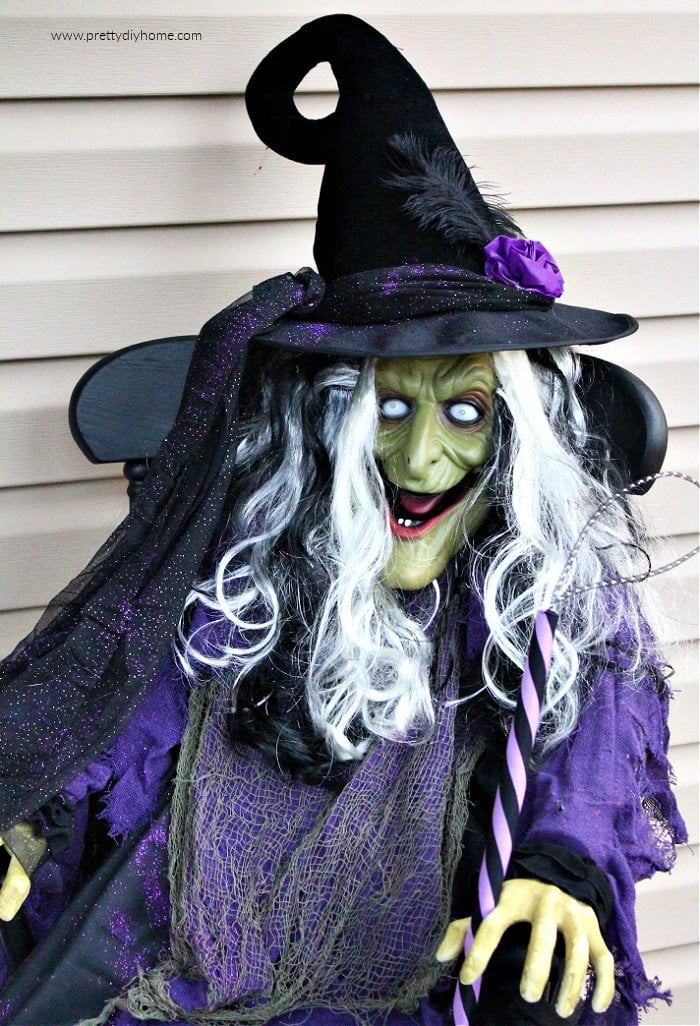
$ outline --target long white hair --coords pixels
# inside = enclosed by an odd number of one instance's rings
[[[309,386],[299,376],[287,393],[286,406],[273,382],[264,390],[262,412],[237,452],[243,481],[268,463],[275,449],[284,453],[283,459],[250,495],[244,492],[234,505],[228,532],[235,540],[219,558],[214,575],[197,586],[188,596],[187,607],[199,603],[209,609],[214,624],[189,634],[181,621],[179,659],[187,674],[194,677],[203,668],[235,671],[233,690],[274,652],[286,619],[296,615],[307,621],[308,651],[303,659],[307,707],[314,727],[336,759],[359,758],[366,750],[371,735],[404,740],[411,730],[425,733],[435,718],[429,678],[432,651],[423,627],[407,615],[394,593],[380,582],[392,546],[384,506],[384,488],[374,457],[377,410],[371,362],[361,369],[339,364],[321,371]],[[323,482],[314,481],[312,452],[320,443],[329,459],[329,494],[324,494]],[[304,592],[315,575],[322,579],[320,600],[314,616],[305,611]],[[319,400],[315,427],[307,407],[311,398]],[[274,439],[270,422],[281,423],[283,437]]]
[[[592,437],[574,387],[580,375],[579,359],[569,348],[549,350],[549,368],[530,360],[523,351],[493,353],[494,366],[499,383],[497,402],[501,401],[512,424],[506,428],[503,416],[497,417],[496,454],[491,490],[504,526],[473,557],[472,566],[483,583],[483,600],[489,635],[483,655],[483,678],[488,691],[502,707],[514,706],[514,699],[505,692],[497,670],[504,658],[522,670],[536,610],[549,607],[570,554],[576,549],[558,608],[560,619],[544,703],[541,735],[545,750],[567,736],[575,726],[596,663],[605,658],[605,646],[624,632],[629,673],[640,667],[649,645],[648,620],[653,620],[653,611],[625,586],[597,587],[605,579],[625,580],[638,572],[645,558],[642,527],[625,500],[609,502],[611,494],[621,486],[608,463],[604,441]],[[605,511],[586,527],[589,518],[602,507]]]
[[[429,678],[433,655],[426,631],[441,598],[435,583],[435,610],[418,620],[408,615],[400,598],[381,581],[392,543],[383,484],[373,455],[377,420],[373,361],[365,361],[360,369],[343,363],[324,368],[310,380],[298,370],[267,376],[259,413],[240,445],[237,458],[240,487],[214,573],[191,590],[180,627],[178,659],[192,679],[209,672],[230,682],[232,709],[242,682],[270,662],[291,620],[302,626],[304,652],[293,652],[313,727],[335,759],[360,758],[373,736],[407,741],[427,737],[435,718]],[[533,363],[523,351],[492,354],[499,385],[495,400],[494,454],[470,500],[489,489],[499,526],[478,545],[467,537],[459,566],[482,592],[489,637],[483,655],[484,687],[504,711],[514,702],[503,682],[503,665],[523,667],[534,612],[550,601],[552,589],[586,520],[611,489],[604,470],[593,475],[581,455],[591,442],[574,387],[578,373],[577,357],[567,350],[551,350],[549,368]],[[571,732],[580,712],[582,689],[574,685],[622,625],[632,640],[632,661],[642,659],[644,620],[641,607],[622,589],[581,591],[566,600],[544,706],[545,748]],[[625,578],[631,572],[640,543],[636,523],[623,503],[614,504],[599,518],[578,548],[573,570],[578,589],[613,573]],[[192,631],[188,609],[198,604],[208,609],[208,623]]]

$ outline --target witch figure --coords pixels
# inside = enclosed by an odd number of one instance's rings
[[[127,518],[2,666],[0,832],[11,858],[2,902],[5,967],[0,1019],[13,1026],[176,1022],[193,1026],[448,1026],[455,978],[484,977],[473,1026],[573,1023],[630,1026],[662,990],[644,971],[635,936],[634,882],[670,865],[685,832],[669,784],[666,678],[642,590],[595,585],[634,576],[645,539],[619,487],[660,467],[664,444],[655,399],[626,373],[571,349],[633,334],[632,317],[560,304],[564,281],[552,255],[479,191],[423,82],[389,40],[354,16],[316,19],[273,49],[247,86],[248,111],[262,142],[291,160],[325,165],[314,246],[317,267],[263,282],[205,324],[196,345],[179,410]],[[532,623],[566,564],[571,566],[509,878],[464,964],[461,951]],[[300,116],[292,95],[307,71],[329,61],[340,87],[335,113],[315,122]],[[604,508],[577,545],[581,530],[601,503]]]

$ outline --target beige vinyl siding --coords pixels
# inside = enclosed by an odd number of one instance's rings
[[[0,165],[4,185],[0,208],[6,229],[20,231],[88,227],[267,220],[277,218],[282,194],[288,218],[313,218],[321,169],[300,164],[289,182],[289,161],[259,145],[240,97],[180,98],[6,102],[3,122],[9,139]],[[571,205],[572,196],[582,206],[693,200],[695,191],[694,161],[695,91],[686,86],[661,89],[594,88],[575,93],[575,118],[570,89],[472,91],[466,121],[463,94],[444,92],[436,96],[445,120],[456,127],[456,144],[477,163],[476,176],[506,183],[513,152],[517,150],[521,174],[507,187],[509,203],[515,207],[552,208]],[[305,96],[304,111],[312,117],[329,111],[331,97]],[[675,169],[671,182],[660,176],[659,155],[663,152],[663,166]],[[44,187],[48,177],[54,185],[50,192]]]
[[[298,11],[279,0],[260,0],[255,10],[238,0],[6,0],[0,14],[0,331],[0,652],[6,652],[32,626],[47,599],[79,570],[127,509],[121,467],[94,467],[84,460],[70,439],[65,412],[73,383],[99,355],[148,338],[195,333],[207,318],[265,276],[312,262],[313,220],[321,169],[290,164],[259,146],[245,113],[241,92],[256,63],[272,45],[310,18],[336,9],[320,0],[304,0]],[[697,44],[695,3],[683,0],[441,0],[427,8],[423,0],[347,0],[342,9],[368,18],[398,44],[430,84],[449,127],[480,181],[497,183],[530,237],[541,238],[558,259],[567,281],[566,302],[633,312],[641,321],[639,334],[595,351],[632,369],[655,389],[667,412],[670,428],[668,467],[697,473]],[[676,1002],[645,1017],[649,1026],[698,1026],[697,855],[685,846],[674,872],[639,886],[639,932],[648,970],[674,989]],[[670,729],[679,800],[697,846],[698,724],[697,562],[660,581],[661,600],[669,616],[668,658],[676,667]],[[693,489],[664,483],[641,503],[669,543],[654,545],[655,559],[693,545],[698,503]],[[51,32],[126,31],[201,32],[201,40],[162,42],[52,40]],[[302,86],[301,109],[311,117],[333,109],[332,77],[317,68]]]
[[[692,82],[695,69],[695,6],[687,0],[570,0],[564,5],[545,0],[445,0],[427,6],[423,0],[347,0],[341,10],[367,18],[409,54],[433,89],[522,88],[600,84],[671,84]],[[340,9],[321,0],[304,0],[293,13],[283,0],[262,0],[255,15],[239,0],[124,0],[4,0],[4,35],[7,40],[7,56],[2,65],[1,94],[24,97],[241,93],[257,59],[304,21]],[[51,41],[51,31],[143,31],[201,32],[202,40],[185,42],[77,42],[62,44]]]

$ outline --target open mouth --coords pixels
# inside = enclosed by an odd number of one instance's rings
[[[478,481],[480,476],[480,470],[474,469],[452,488],[438,493],[418,493],[400,488],[383,475],[389,511],[390,528],[394,536],[404,539],[416,539],[426,534],[434,526],[436,522],[457,506]]]

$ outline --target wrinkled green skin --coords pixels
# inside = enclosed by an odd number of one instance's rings
[[[490,455],[493,412],[493,395],[497,382],[491,358],[487,353],[456,356],[382,359],[377,361],[375,372],[376,389],[379,407],[379,423],[375,448],[376,458],[388,480],[398,487],[414,493],[438,493],[454,487],[472,470],[483,465]],[[391,555],[384,574],[385,583],[391,587],[412,590],[420,589],[440,575],[466,538],[480,526],[488,512],[487,498],[482,496],[470,509],[471,497],[469,492],[455,507],[441,516],[424,536],[412,540],[394,536]],[[456,404],[466,402],[479,411],[479,419],[464,426],[456,423],[447,416]],[[392,399],[402,400],[407,408],[406,415],[388,419],[382,415],[382,408]]]

